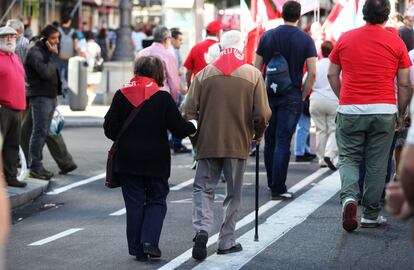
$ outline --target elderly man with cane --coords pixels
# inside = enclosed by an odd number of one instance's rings
[[[195,144],[198,163],[193,188],[193,224],[196,232],[192,254],[193,258],[197,260],[204,260],[207,255],[206,244],[213,225],[213,213],[214,191],[223,170],[226,181],[227,189],[223,207],[225,212],[224,219],[219,235],[217,254],[225,254],[242,251],[242,246],[235,241],[235,233],[236,217],[240,206],[243,177],[253,135],[260,142],[271,115],[264,82],[259,70],[247,64],[242,53],[243,49],[243,40],[240,31],[229,31],[223,35],[220,43],[222,51],[219,58],[196,75],[192,83],[184,105],[183,111],[186,118],[198,120],[199,128]]]

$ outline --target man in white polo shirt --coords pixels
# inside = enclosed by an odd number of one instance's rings
[[[380,200],[383,190],[387,166],[387,162],[397,120],[396,114],[403,115],[411,96],[411,90],[409,76],[409,69],[412,64],[405,45],[398,36],[385,30],[384,27],[390,12],[390,4],[388,0],[366,0],[363,9],[364,20],[368,23],[364,26],[344,33],[339,39],[336,46],[329,57],[331,62],[328,73],[328,77],[331,87],[339,98],[336,135],[339,152],[339,168],[341,180],[342,226],[348,232],[355,230],[358,226],[357,215],[357,199],[359,195],[358,181],[360,163],[365,159],[366,167],[365,187],[362,198],[363,214],[361,220],[361,227],[374,228],[386,222],[385,218],[378,215],[381,210]],[[396,75],[398,82],[398,109],[394,89],[394,79]],[[339,76],[342,70],[342,82]]]

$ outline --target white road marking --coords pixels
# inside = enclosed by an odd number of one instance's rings
[[[191,168],[194,166],[192,165],[171,165],[171,169],[184,169]]]
[[[253,176],[251,175],[255,176],[257,174],[254,172],[245,172],[244,175],[249,176]],[[259,175],[267,175],[267,173],[265,172],[259,172]]]
[[[60,188],[58,188],[46,193],[48,195],[56,195],[67,191],[80,186],[105,178],[106,174],[107,173],[101,173],[101,174],[88,178],[84,180],[79,181],[75,183],[64,186]]]
[[[290,192],[295,193],[300,190],[314,181],[329,170],[328,168],[322,168],[300,181],[296,185],[289,189]],[[189,249],[160,268],[157,270],[171,270],[176,268],[181,265],[188,260],[192,258],[192,249]],[[254,221],[255,217],[255,211],[253,211],[236,223],[236,230],[237,230]],[[259,216],[263,214],[281,202],[282,201],[269,201],[263,205],[259,209]],[[210,246],[217,242],[218,238],[218,233],[208,238],[207,246]]]
[[[201,270],[213,270],[217,269],[236,270],[240,269],[256,256],[279,239],[293,228],[300,224],[304,221],[316,210],[336,194],[340,189],[340,181],[339,172],[336,172],[327,177],[315,186],[268,218],[264,223],[259,225],[259,242],[253,241],[254,237],[254,228],[237,239],[237,242],[241,243],[243,247],[243,252],[230,254],[225,256],[214,254],[210,256],[204,261],[192,269]]]
[[[49,237],[32,243],[27,246],[40,246],[51,242],[56,240],[67,236],[77,232],[83,230],[83,228],[73,228]]]
[[[314,163],[312,162],[298,162],[292,161],[288,163],[290,164],[288,165],[309,165]],[[248,162],[247,165],[252,166],[257,164],[254,162]],[[263,162],[258,163],[263,166],[266,164]]]
[[[111,216],[120,216],[126,214],[126,208],[124,208],[122,209],[117,211],[110,214],[108,215]]]
[[[177,191],[187,186],[192,184],[194,182],[194,178],[192,178],[188,180],[172,187],[169,189],[172,191]]]

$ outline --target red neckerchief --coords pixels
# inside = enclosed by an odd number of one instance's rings
[[[129,83],[124,85],[121,89],[122,94],[126,97],[131,104],[137,107],[143,102],[148,99],[159,90],[159,86],[152,78],[144,77],[133,77]]]
[[[230,75],[230,74],[241,66],[247,63],[246,62],[246,61],[243,54],[238,50],[234,48],[229,48],[224,50],[220,53],[220,57],[215,61],[211,64],[213,65],[218,69],[226,76]]]

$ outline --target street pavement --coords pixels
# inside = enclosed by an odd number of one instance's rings
[[[191,222],[192,205],[191,200],[194,172],[191,168],[192,159],[190,154],[173,155],[168,208],[160,243],[163,258],[159,261],[139,262],[128,254],[125,231],[125,218],[124,205],[120,189],[110,190],[104,186],[104,174],[107,151],[112,143],[104,137],[102,128],[66,128],[62,131],[69,149],[79,167],[75,172],[65,176],[58,175],[53,178],[46,193],[33,202],[13,210],[13,223],[6,256],[8,269],[163,269],[340,269],[414,269],[414,250],[409,234],[409,222],[397,223],[386,212],[382,213],[390,219],[388,225],[377,229],[358,229],[353,233],[345,233],[341,226],[341,207],[338,194],[340,188],[339,173],[317,167],[317,163],[291,163],[287,183],[290,190],[295,192],[296,199],[282,202],[269,200],[262,151],[260,167],[260,195],[259,242],[254,242],[254,183],[255,159],[250,157],[247,165],[243,190],[243,199],[238,219],[237,236],[244,248],[243,252],[221,256],[215,253],[217,236],[222,218],[222,204],[226,186],[221,182],[216,192],[215,213],[215,225],[209,239],[208,258],[202,263],[191,260],[192,239],[194,234]],[[57,173],[58,168],[45,149],[45,167]]]

